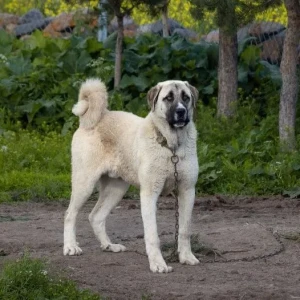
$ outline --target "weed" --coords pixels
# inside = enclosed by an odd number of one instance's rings
[[[51,275],[48,271],[45,263],[40,260],[30,258],[27,254],[23,258],[13,262],[7,263],[4,268],[0,277],[0,299],[10,300],[27,299],[25,300],[46,299],[66,299],[70,300],[74,299],[91,300],[100,300],[101,297],[86,290],[81,290],[77,288],[74,282]]]
[[[287,233],[281,234],[282,237],[286,239],[298,242],[300,242],[300,232],[289,232],[291,233]]]

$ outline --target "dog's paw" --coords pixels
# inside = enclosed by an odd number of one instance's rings
[[[81,255],[82,253],[82,249],[77,245],[65,244],[67,245],[64,245],[63,253],[64,255],[68,255],[72,256]]]
[[[126,251],[126,247],[120,244],[107,244],[109,245],[102,246],[100,247],[104,250],[103,251],[115,252],[115,253],[119,252],[123,252]]]
[[[181,264],[195,265],[199,264],[199,260],[191,253],[193,252],[182,252],[184,253],[179,253],[179,260]]]
[[[150,270],[154,273],[169,273],[173,271],[173,268],[167,265],[163,259],[159,259],[161,260],[154,260],[150,261]]]

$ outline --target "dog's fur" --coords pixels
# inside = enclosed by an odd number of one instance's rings
[[[190,239],[190,223],[195,194],[195,186],[198,174],[198,166],[196,150],[196,139],[197,135],[193,119],[193,113],[198,95],[198,91],[187,82],[177,81],[166,81],[160,83],[149,91],[147,97],[152,110],[146,118],[141,118],[129,113],[117,111],[108,111],[107,106],[107,93],[105,85],[101,81],[92,78],[81,85],[78,103],[73,107],[73,113],[80,117],[80,126],[74,134],[72,144],[72,192],[70,204],[65,216],[64,235],[64,255],[78,255],[82,253],[76,241],[76,232],[75,225],[78,212],[97,186],[99,190],[99,199],[89,216],[89,220],[96,236],[101,244],[101,248],[115,252],[125,251],[125,246],[118,244],[113,244],[107,235],[105,227],[106,219],[110,212],[122,198],[131,183],[140,188],[141,207],[146,248],[149,260],[150,268],[153,272],[171,272],[172,268],[166,265],[161,253],[156,221],[156,204],[160,193],[169,194],[174,188],[174,167],[171,161],[172,149],[176,150],[179,160],[177,167],[179,176],[179,230],[178,249],[180,262],[193,265],[199,262],[191,252]],[[163,136],[167,142],[167,148],[158,142]]]

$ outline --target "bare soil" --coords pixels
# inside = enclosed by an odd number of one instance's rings
[[[123,200],[108,219],[108,231],[113,241],[125,245],[129,251],[122,253],[102,252],[88,222],[88,214],[94,205],[93,201],[88,203],[79,216],[77,233],[79,242],[84,252],[80,257],[64,257],[62,253],[63,229],[63,218],[67,203],[20,203],[0,205],[0,270],[6,260],[15,259],[27,251],[34,257],[45,258],[52,269],[56,270],[77,282],[80,287],[90,289],[109,299],[251,299],[300,299],[300,201],[278,197],[263,198],[245,197],[230,198],[213,196],[197,199],[193,215],[193,234],[197,234],[200,241],[216,255],[200,255],[201,263],[197,266],[188,266],[172,263],[175,272],[167,274],[154,274],[150,272],[144,246],[142,222],[138,200]],[[158,224],[162,244],[173,241],[174,237],[174,211],[172,198],[164,198],[159,201],[158,216]]]

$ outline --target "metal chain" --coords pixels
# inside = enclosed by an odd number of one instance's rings
[[[174,247],[171,253],[166,259],[170,262],[177,262],[178,260],[178,253],[177,249],[178,245],[179,225],[179,209],[178,196],[179,192],[178,187],[178,181],[179,183],[178,176],[177,165],[179,161],[179,158],[177,154],[176,155],[176,150],[169,147],[166,139],[156,127],[156,132],[157,136],[156,140],[161,146],[166,148],[170,150],[172,152],[171,161],[174,167],[174,190],[173,195],[175,199],[175,242]]]
[[[176,248],[178,244],[179,226],[179,212],[178,193],[179,195],[178,182],[179,182],[178,177],[177,165],[179,161],[179,158],[174,149],[172,152],[171,160],[174,166],[174,181],[175,179],[174,186],[175,184],[174,189],[175,207],[175,246]]]
[[[199,257],[201,263],[223,263],[242,262],[251,262],[255,260],[266,259],[277,255],[281,253],[285,250],[285,248],[284,244],[280,238],[280,235],[276,232],[275,232],[271,229],[267,229],[272,235],[278,244],[278,245],[277,249],[273,250],[272,252],[260,255],[255,255],[247,257],[241,258],[237,258],[227,259],[225,258],[209,260],[203,260]]]
[[[167,258],[168,263],[169,262],[177,262],[178,260],[178,250],[177,252],[178,246],[179,224],[179,212],[178,193],[179,195],[178,182],[179,182],[178,177],[177,165],[179,161],[179,157],[176,153],[175,149],[172,150],[171,162],[173,163],[174,169],[174,190],[173,195],[175,199],[175,242],[174,247],[171,253]]]

